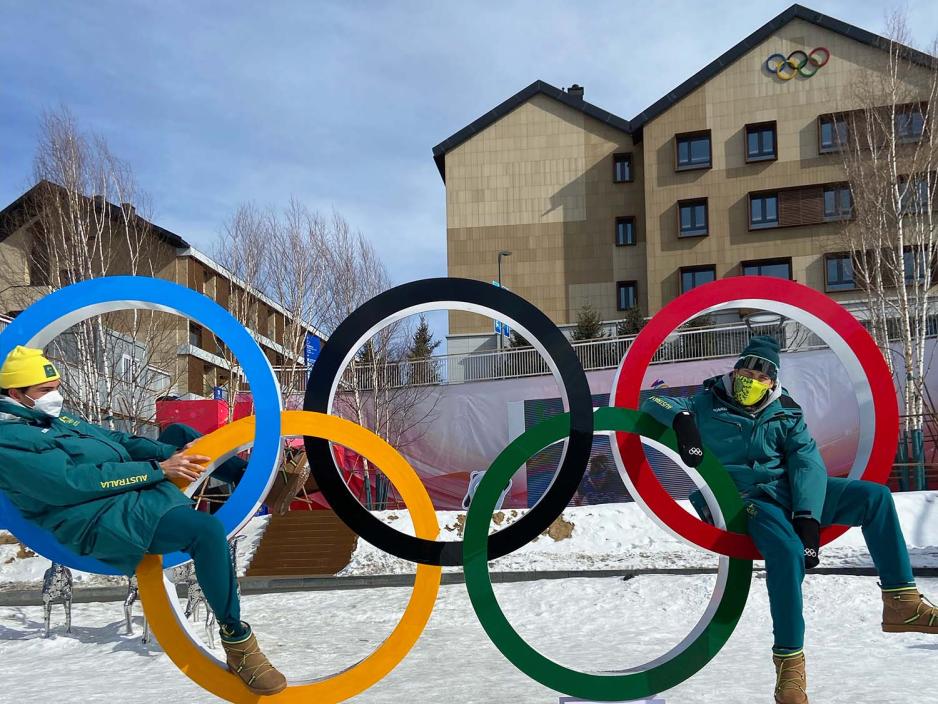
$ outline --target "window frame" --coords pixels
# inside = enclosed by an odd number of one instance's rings
[[[637,280],[625,280],[616,282],[616,311],[626,311],[638,305],[638,291]],[[632,287],[633,293],[633,306],[625,307],[620,306],[621,289]]]
[[[710,232],[709,206],[708,197],[700,197],[698,198],[681,199],[677,201],[676,214],[677,212],[677,234],[678,238],[685,238],[704,237],[709,236]],[[704,207],[705,226],[703,232],[695,232],[683,233],[681,227],[681,209],[683,206],[698,205],[702,203]]]
[[[776,257],[772,258],[751,260],[745,260],[740,262],[740,273],[744,276],[768,276],[764,274],[747,274],[745,270],[747,266],[762,265],[787,264],[789,273],[788,280],[794,281],[793,274],[793,266],[792,257]],[[777,279],[782,277],[773,277]]]
[[[617,152],[613,154],[612,166],[612,177],[613,183],[633,183],[635,178],[634,169],[633,152]],[[617,167],[619,163],[628,163],[628,179],[617,179]]]
[[[697,265],[680,267],[679,270],[680,279],[679,284],[679,290],[681,294],[685,293],[700,285],[706,285],[704,284],[699,284],[694,286],[689,289],[684,289],[684,273],[691,274],[702,272],[711,272],[713,275],[713,281],[717,281],[716,268],[715,264],[709,264],[707,265]]]
[[[828,262],[833,259],[846,259],[853,264],[853,256],[848,252],[832,252],[823,254],[824,272],[824,288],[826,293],[846,292],[860,290],[856,282],[856,270],[853,266],[852,287],[840,287],[840,284],[836,284],[837,288],[832,287],[829,276]]]
[[[753,123],[749,123],[744,126],[744,145],[745,163],[758,163],[774,161],[778,161],[778,140],[777,121],[773,120]],[[749,148],[749,136],[751,132],[764,132],[766,128],[770,128],[773,136],[773,151],[771,155],[761,154],[754,156],[750,155]]]
[[[841,152],[848,146],[850,137],[850,127],[846,113],[825,113],[818,116],[816,121],[817,133],[818,155],[830,154],[836,154]],[[822,142],[822,122],[829,120],[836,125],[838,121],[844,123],[845,135],[845,140],[843,145],[825,147]]]
[[[615,218],[614,225],[614,243],[616,247],[634,246],[637,245],[637,239],[636,220],[635,216],[620,216]],[[619,227],[620,223],[631,224],[631,241],[619,242]]]
[[[762,191],[750,192],[747,199],[748,205],[748,210],[749,232],[753,231],[769,229],[776,229],[781,227],[779,203],[779,190],[773,190],[771,191]],[[754,198],[766,198],[769,197],[774,197],[775,201],[775,221],[765,221],[758,223],[753,223],[753,214],[752,203]]]
[[[854,205],[852,194],[852,190],[847,182],[824,184],[822,191],[822,197],[823,201],[822,210],[824,222],[837,222],[853,219]],[[826,209],[826,195],[829,191],[836,191],[838,195],[834,197],[838,205],[838,213],[829,216]],[[850,208],[848,212],[839,212],[839,206],[840,199],[839,194],[845,190],[850,194]]]
[[[674,169],[676,172],[712,169],[713,159],[713,147],[711,129],[700,130],[675,134],[673,139],[674,163]],[[685,140],[692,140],[706,135],[708,146],[708,158],[706,163],[697,163],[681,164],[679,160],[680,141]]]

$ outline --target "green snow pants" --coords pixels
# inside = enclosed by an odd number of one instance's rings
[[[225,530],[221,521],[212,515],[186,506],[178,506],[167,512],[160,520],[148,550],[152,554],[164,554],[181,551],[190,555],[194,563],[197,580],[209,605],[215,614],[219,626],[227,626],[236,632],[241,631],[240,606],[237,579],[230,556]]]
[[[788,510],[767,497],[744,499],[749,517],[749,533],[765,560],[766,576],[774,634],[776,652],[781,654],[799,650],[803,647],[805,625],[802,612],[803,605],[801,588],[805,573],[803,546],[793,528]],[[869,551],[880,577],[882,588],[890,588],[912,585],[914,581],[908,553],[891,493],[888,487],[872,482],[829,477],[820,525],[844,525],[861,527]]]

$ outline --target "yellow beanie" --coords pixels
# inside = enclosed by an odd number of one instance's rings
[[[19,388],[24,388],[59,379],[60,375],[53,364],[44,355],[42,350],[18,346],[9,355],[0,369],[0,388],[4,389]]]

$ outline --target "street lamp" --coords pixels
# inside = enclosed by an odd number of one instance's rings
[[[502,288],[501,265],[502,257],[512,256],[512,251],[502,250],[498,252],[497,259],[498,274],[497,279],[499,288]],[[500,353],[502,346],[502,332],[497,332],[497,349]]]

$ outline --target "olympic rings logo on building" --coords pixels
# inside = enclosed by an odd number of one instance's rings
[[[869,334],[851,314],[827,296],[792,281],[764,277],[735,277],[700,286],[669,303],[643,328],[618,368],[608,406],[594,412],[587,378],[569,342],[543,313],[511,291],[475,281],[443,278],[411,282],[382,293],[352,313],[331,335],[310,375],[302,411],[283,411],[278,384],[268,361],[246,330],[226,311],[205,296],[171,282],[138,277],[110,277],[77,283],[44,297],[22,312],[0,335],[0,360],[18,344],[42,347],[73,324],[96,314],[127,309],[153,309],[181,314],[212,330],[234,351],[251,382],[256,415],[231,423],[196,441],[191,452],[211,456],[210,470],[238,451],[254,446],[244,477],[218,514],[230,535],[238,531],[255,512],[275,476],[283,436],[303,436],[313,474],[334,512],[364,539],[387,552],[417,563],[414,589],[400,622],[377,650],[356,665],[330,677],[310,682],[293,682],[271,702],[340,702],[365,691],[394,669],[414,646],[428,621],[438,593],[443,565],[463,565],[469,597],[483,628],[503,655],[531,678],[562,693],[598,701],[642,699],[679,684],[703,668],[730,638],[747,601],[753,560],[760,557],[746,531],[746,512],[734,483],[712,453],[705,453],[699,468],[687,470],[709,506],[715,524],[706,523],[686,512],[664,489],[645,459],[641,438],[679,462],[674,432],[636,410],[648,366],[661,343],[678,327],[699,314],[731,308],[759,308],[783,315],[808,327],[831,347],[845,368],[859,405],[859,444],[850,477],[882,482],[887,478],[898,435],[898,406],[887,364]],[[519,549],[546,529],[568,504],[587,469],[594,432],[614,432],[613,451],[619,473],[636,502],[667,531],[720,556],[716,587],[704,614],[680,643],[651,662],[612,673],[580,673],[550,660],[526,643],[504,616],[492,588],[487,561]],[[363,343],[379,329],[406,316],[439,307],[484,314],[513,324],[544,356],[561,389],[566,412],[525,431],[498,455],[478,486],[467,516],[463,542],[437,542],[439,527],[432,503],[416,472],[394,448],[369,430],[330,414],[342,371]],[[186,560],[185,555],[145,556],[137,571],[141,600],[155,636],[171,660],[193,681],[216,696],[238,704],[259,701],[194,635],[162,570]],[[382,468],[412,514],[415,536],[406,535],[380,521],[360,504],[343,481],[329,443],[344,445]],[[489,536],[493,509],[506,483],[532,455],[555,443],[564,443],[560,465],[547,492],[520,520]],[[0,491],[0,508],[12,533],[39,554],[84,571],[114,573],[107,565],[64,549],[52,535],[25,521]],[[822,545],[845,532],[843,527],[823,530]]]
[[[797,75],[807,78],[814,76],[820,68],[827,64],[831,55],[830,51],[824,47],[818,47],[809,52],[801,50],[795,50],[786,57],[782,54],[776,53],[769,56],[764,63],[765,68],[769,73],[774,74],[783,81],[789,81]]]

